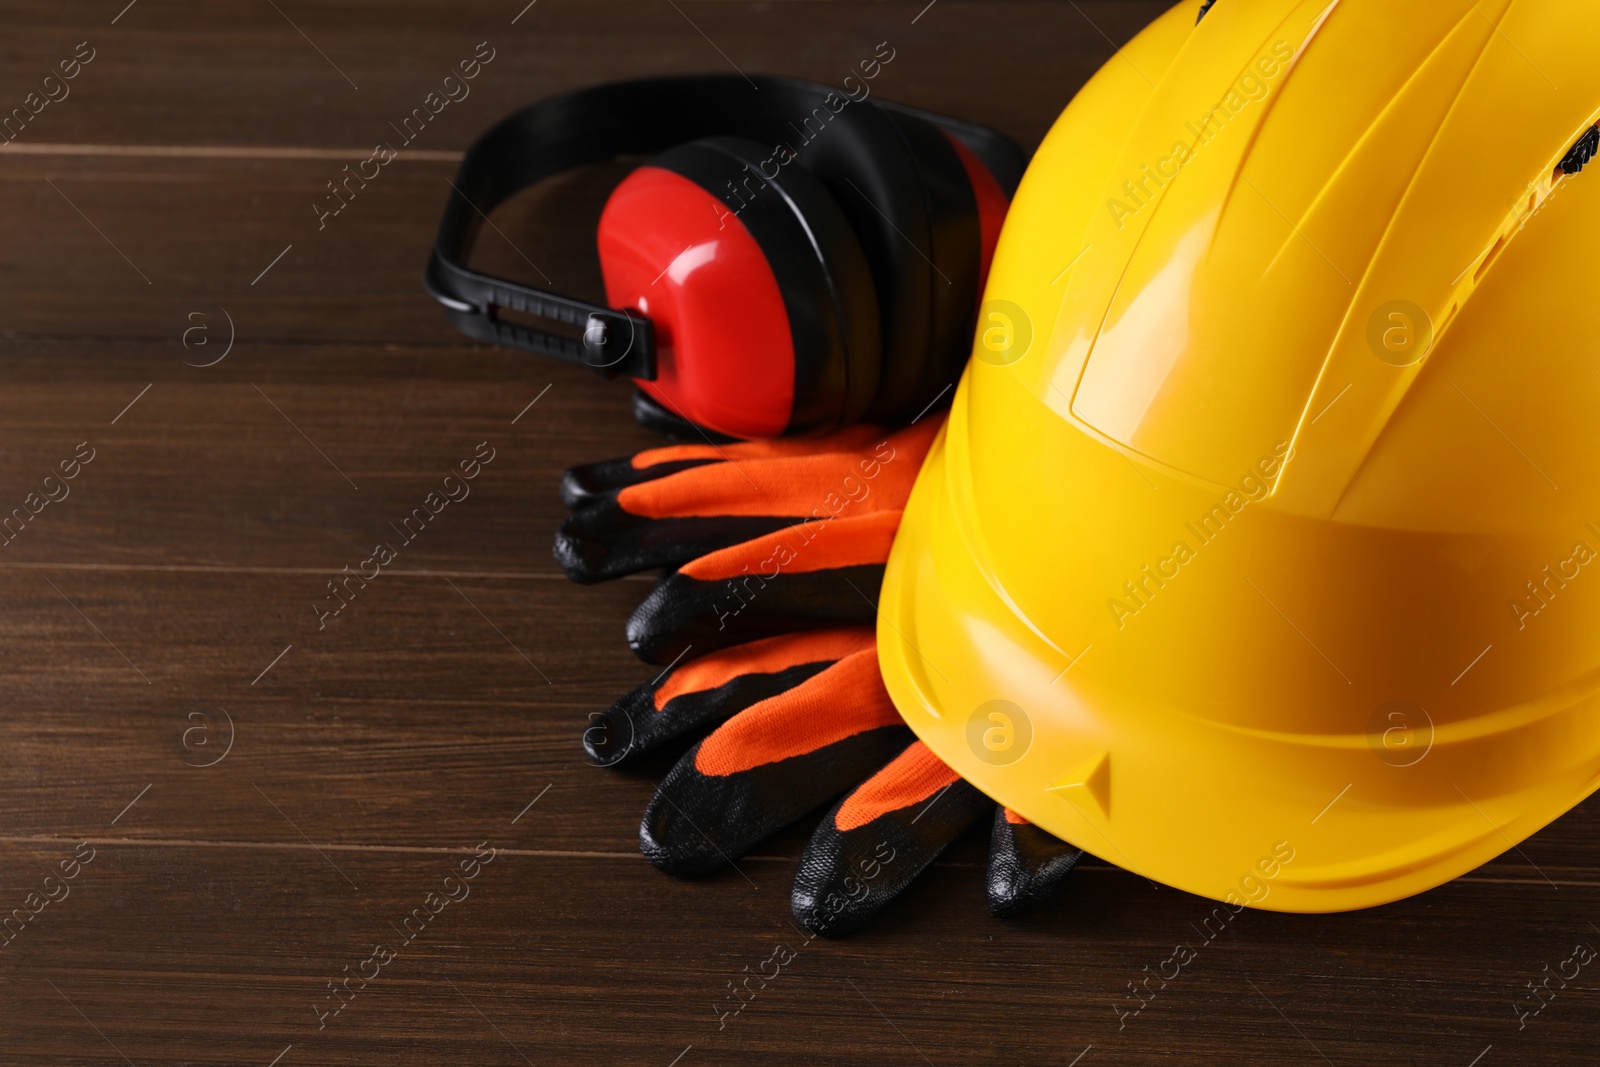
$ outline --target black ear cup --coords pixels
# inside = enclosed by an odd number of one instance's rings
[[[912,420],[955,380],[971,351],[967,329],[976,303],[981,244],[977,204],[962,161],[942,130],[926,119],[891,108],[869,104],[848,107],[799,149],[799,162],[817,175],[835,199],[860,241],[877,291],[883,334],[883,368],[877,394],[866,417],[891,426]]]
[[[797,164],[777,165],[770,150],[742,137],[712,137],[681,145],[652,160],[652,165],[684,176],[717,198],[759,244],[781,290],[794,344],[794,393],[790,432],[859,421],[866,414],[879,390],[882,334],[876,286],[856,234],[833,198],[816,177]],[[750,352],[752,361],[761,359],[764,353]]]
[[[915,351],[906,346],[887,344],[878,394],[867,417],[890,425],[910,420],[955,384],[970,353],[982,264],[982,246],[977,199],[960,156],[945,133],[927,121],[904,113],[885,111],[899,132],[901,145],[917,170],[925,221],[925,243],[914,246],[909,239],[895,248],[901,273],[924,280],[921,290],[909,286],[903,304],[884,314],[885,320],[903,324],[907,336],[926,336],[925,346]]]

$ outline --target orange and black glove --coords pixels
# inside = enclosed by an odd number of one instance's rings
[[[599,714],[583,738],[594,762],[615,765],[671,743],[699,737],[662,781],[641,822],[641,850],[658,868],[682,876],[704,875],[731,863],[776,831],[833,802],[804,852],[791,894],[794,914],[812,932],[833,937],[860,928],[909,885],[959,834],[993,812],[988,895],[994,915],[1012,915],[1045,898],[1083,854],[986,799],[916,740],[891,703],[879,672],[873,626],[883,569],[909,490],[938,429],[937,419],[891,434],[860,426],[825,437],[764,443],[674,446],[569,471],[562,490],[572,513],[557,536],[555,556],[572,579],[586,583],[658,567],[669,571],[628,621],[629,643],[642,658],[670,668]]]
[[[698,655],[755,638],[834,625],[871,622],[875,616],[873,601],[904,502],[938,425],[936,421],[888,438],[871,426],[858,426],[829,437],[742,444],[669,446],[567,471],[562,498],[573,511],[556,536],[555,557],[572,580],[588,583],[655,568],[671,571],[634,612],[626,629],[631,648],[648,663],[669,664],[692,648]]]

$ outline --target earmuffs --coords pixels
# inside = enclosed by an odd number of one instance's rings
[[[967,359],[978,298],[1006,209],[1028,159],[1016,143],[984,127],[795,80],[709,76],[644,80],[589,88],[527,107],[492,127],[468,150],[455,180],[424,281],[459,331],[474,337],[632,377],[644,396],[640,406],[737,438],[771,437],[855,422],[904,423],[945,396]],[[654,154],[614,189],[599,219],[597,240],[608,305],[602,306],[475,272],[464,265],[483,219],[516,191],[560,172],[625,155]],[[566,328],[546,328],[506,317],[507,309]]]

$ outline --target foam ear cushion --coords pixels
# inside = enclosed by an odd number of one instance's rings
[[[875,394],[881,360],[876,295],[862,251],[844,216],[818,181],[799,167],[773,167],[758,143],[722,137],[691,142],[663,154],[620,184],[602,216],[600,246],[609,299],[618,305],[637,307],[653,318],[664,352],[657,381],[639,384],[643,391],[679,416],[719,432],[762,438],[859,420]]]
[[[863,417],[879,388],[882,362],[880,310],[867,261],[854,231],[828,190],[801,165],[778,165],[767,148],[748,139],[715,136],[672,151],[656,162],[693,178],[702,160],[708,165],[700,177],[720,182],[715,188],[766,251],[785,295],[796,356],[792,431],[857,422]]]
[[[976,292],[980,240],[970,184],[954,148],[939,128],[925,119],[870,102],[848,100],[836,92],[817,97],[781,80],[776,84],[762,83],[761,104],[788,121],[776,123],[779,146],[768,160],[794,159],[785,169],[804,166],[831,193],[861,243],[877,293],[882,327],[884,377],[867,418],[892,425],[910,421],[954,378],[951,369],[962,367],[972,347],[966,320]],[[953,266],[967,258],[970,245],[971,268]]]
[[[947,138],[959,157],[976,200],[981,244],[979,286],[974,298],[974,307],[981,306],[985,286],[1004,221],[1010,205],[1009,197],[996,177],[971,149],[947,133]]]
[[[925,120],[899,112],[885,111],[898,133],[899,142],[918,174],[924,225],[920,240],[905,240],[889,248],[896,273],[922,280],[921,289],[909,288],[893,315],[910,324],[906,334],[927,339],[915,350],[886,337],[884,367],[878,395],[867,417],[872,421],[893,425],[910,420],[954,385],[969,355],[981,274],[985,265],[978,204],[971,179],[954,143],[944,132]]]

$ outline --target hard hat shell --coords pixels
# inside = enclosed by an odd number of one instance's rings
[[[890,693],[913,730],[964,778],[1046,830],[1130,870],[1210,898],[1292,912],[1369,907],[1430,888],[1501,854],[1600,785],[1600,270],[1600,164],[1585,174],[1600,111],[1600,6],[1586,0],[1216,0],[1184,0],[1115,55],[1061,115],[1034,159],[1007,219],[980,311],[977,343],[945,428],[917,482],[889,562],[879,610],[879,658]]]

